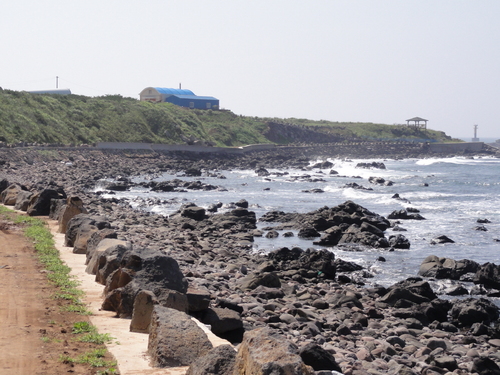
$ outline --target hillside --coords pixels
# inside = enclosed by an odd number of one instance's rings
[[[450,137],[441,132],[429,130],[419,131],[403,126],[366,123],[344,123],[298,119],[276,119],[252,117],[236,115],[230,111],[195,110],[179,107],[169,103],[157,103],[141,102],[135,99],[117,96],[90,97],[74,95],[39,95],[7,90],[0,90],[0,141],[9,144],[21,142],[59,144],[89,144],[115,141],[175,144],[199,141],[218,146],[236,146],[259,143],[276,143],[280,144],[334,142],[357,139],[369,140],[378,139],[451,141]]]

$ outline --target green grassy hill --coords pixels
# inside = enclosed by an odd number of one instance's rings
[[[343,123],[297,119],[274,119],[240,116],[228,111],[194,110],[176,106],[169,103],[157,103],[141,102],[135,99],[118,96],[89,97],[73,95],[39,95],[7,90],[0,90],[0,141],[7,143],[28,142],[70,144],[88,144],[110,141],[177,144],[201,140],[217,146],[236,146],[259,143],[270,143],[266,136],[269,121],[276,121],[298,125],[303,129],[327,133],[347,139],[434,139],[440,141],[448,141],[452,139],[443,133],[430,130],[418,132],[406,127],[379,124]],[[280,138],[280,143],[289,143],[293,139],[285,134]]]

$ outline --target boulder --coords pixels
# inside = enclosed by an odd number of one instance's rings
[[[318,237],[322,236],[313,228],[311,227],[307,227],[299,230],[298,235],[299,238],[311,238]]]
[[[16,201],[14,207],[15,210],[26,211],[27,211],[31,197],[33,196],[33,192],[21,190],[19,192],[16,197]]]
[[[78,197],[72,196],[67,198],[66,203],[62,208],[58,216],[59,233],[66,233],[68,222],[75,216],[79,214],[86,214],[87,212],[83,205],[83,201]]]
[[[201,322],[210,326],[213,333],[219,336],[224,336],[225,333],[236,330],[243,330],[243,322],[241,318],[239,313],[233,310],[226,308],[220,308],[214,307],[206,310],[201,314],[197,316]]]
[[[451,311],[451,319],[461,326],[471,326],[475,323],[479,323],[488,324],[495,321],[499,318],[499,309],[495,304],[488,300],[483,298],[476,299],[470,298],[454,301]]]
[[[51,200],[54,199],[65,199],[66,195],[62,189],[55,190],[53,189],[45,189],[40,192],[36,193],[31,196],[29,204],[26,212],[30,216],[47,216],[50,214]]]
[[[236,355],[234,375],[268,375],[275,374],[298,375],[312,375],[313,372],[311,368],[305,365],[298,353],[296,346],[268,328],[257,328],[244,334],[243,340]]]
[[[101,284],[106,285],[106,281],[109,276],[115,271],[119,268],[123,255],[130,250],[128,247],[121,245],[117,245],[106,249],[105,251],[96,256],[97,260],[97,265],[96,276],[95,281]]]
[[[249,207],[249,204],[247,200],[243,199],[242,199],[237,202],[235,202],[235,206],[240,207],[246,209]]]
[[[390,246],[397,249],[410,249],[411,245],[409,241],[405,236],[401,234],[396,234],[398,235],[390,235],[388,241]]]
[[[496,289],[500,289],[500,266],[493,263],[488,262],[479,267],[472,281],[476,284],[481,284],[487,287]]]
[[[103,309],[114,311],[121,317],[130,317],[133,311],[134,301],[138,293],[143,290],[149,290],[154,293],[160,305],[171,307],[183,311],[188,311],[188,302],[186,294],[187,290],[187,281],[184,277],[175,259],[172,258],[159,251],[148,249],[142,250],[130,250],[123,254],[120,264],[120,268],[118,269],[106,279],[105,296],[102,306]],[[128,283],[124,284],[119,281],[123,279],[123,275],[130,275],[130,279]]]
[[[221,345],[211,350],[204,356],[198,358],[190,365],[185,375],[233,375],[236,355],[235,349],[230,345]]]
[[[417,213],[410,213],[405,209],[400,209],[402,210],[398,210],[394,211],[387,216],[388,219],[392,219],[413,220],[424,220],[426,219],[419,214]]]
[[[261,285],[272,288],[280,288],[281,284],[280,280],[276,273],[270,272],[265,272],[263,273],[253,273],[249,275],[242,279],[240,286],[242,290],[252,290],[256,288]]]
[[[79,231],[83,228],[90,226],[96,227],[99,231],[106,228],[108,229],[111,227],[109,223],[106,218],[100,216],[96,216],[82,213],[75,216],[69,220],[66,231],[65,236],[65,246],[69,247],[73,247]]]
[[[152,365],[156,367],[168,367],[189,366],[197,359],[209,353],[213,346],[204,332],[187,314],[170,308],[156,305],[153,309],[151,318],[151,322],[148,345],[148,352],[151,357]]]
[[[102,244],[100,243],[105,239],[117,239],[117,234],[114,230],[110,229],[103,229],[93,233],[87,242],[86,260],[85,264],[88,264],[92,258],[95,252],[98,247],[103,251],[103,246],[104,246],[109,244],[113,242],[109,242]],[[112,244],[123,244],[127,242],[123,241],[121,242],[116,242]]]
[[[491,359],[487,357],[480,357],[474,359],[473,363],[470,369],[471,373],[476,373],[479,375],[500,375],[500,367]]]
[[[100,261],[111,262],[111,259],[105,257],[101,260],[101,255],[103,255],[109,248],[109,252],[106,254],[112,254],[121,253],[122,255],[127,251],[132,249],[132,244],[126,241],[111,238],[102,240],[94,250],[90,259],[88,257],[88,264],[87,262],[86,272],[93,275],[96,275],[100,269],[102,271],[102,275],[104,282],[101,283],[104,284],[105,282],[104,274],[106,274],[106,278],[112,272],[118,268],[118,264],[121,259],[121,256],[116,263],[116,267],[111,269],[110,264],[102,264],[100,268]],[[104,271],[104,268],[107,268],[107,271]],[[118,246],[120,248],[114,248]]]
[[[189,312],[198,312],[206,310],[210,304],[210,292],[206,288],[198,287],[193,287],[189,286],[187,291],[188,309]]]
[[[420,267],[418,274],[419,276],[428,277],[434,277],[440,279],[446,279],[459,280],[464,275],[468,273],[474,273],[480,268],[479,264],[473,261],[464,259],[457,261],[449,258],[439,257],[431,255],[425,258]]]
[[[303,277],[311,278],[312,277],[322,277],[333,280],[336,274],[335,257],[333,252],[323,249],[319,250],[311,249],[303,250],[297,247],[290,249],[285,247],[269,253],[268,257],[272,262],[275,269],[283,272],[284,271],[296,270]]]
[[[134,301],[132,317],[130,324],[130,332],[149,333],[150,329],[152,313],[154,308],[154,306],[157,302],[156,297],[152,291],[143,290],[138,293]]]
[[[300,356],[305,364],[311,366],[315,371],[326,370],[333,371],[342,372],[341,368],[337,363],[333,355],[318,345],[313,343],[310,343],[301,348],[299,352]]]
[[[206,213],[204,208],[196,206],[189,206],[184,208],[181,212],[181,216],[196,220],[196,221],[200,221],[204,219],[205,217],[205,213]]]
[[[10,187],[10,184],[7,179],[4,178],[0,180],[0,194],[6,189],[7,189],[9,185]]]
[[[14,183],[5,188],[0,195],[0,199],[1,201],[4,205],[13,206],[16,204],[17,196],[22,190],[27,191],[26,187],[16,183]]]
[[[441,235],[436,237],[431,240],[430,244],[434,245],[437,244],[454,243],[455,241],[444,235]]]
[[[58,221],[60,217],[62,210],[65,206],[67,202],[63,199],[52,199],[51,201],[49,217],[50,219]]]

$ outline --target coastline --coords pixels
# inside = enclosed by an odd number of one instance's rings
[[[2,176],[12,182],[25,184],[35,191],[49,186],[61,187],[67,195],[80,197],[90,214],[108,217],[119,237],[131,241],[136,248],[148,247],[165,250],[176,260],[192,285],[210,284],[211,302],[229,301],[243,307],[242,319],[247,330],[265,326],[275,329],[298,346],[313,342],[319,343],[333,354],[345,374],[361,374],[370,370],[372,374],[379,372],[393,373],[395,367],[406,368],[410,357],[420,371],[434,371],[440,373],[445,369],[460,373],[469,371],[475,359],[485,357],[499,360],[495,353],[498,336],[498,325],[486,334],[476,335],[467,327],[457,327],[457,332],[447,325],[430,323],[423,324],[419,315],[406,310],[412,306],[396,307],[380,300],[383,290],[367,290],[352,284],[322,279],[295,281],[291,278],[281,285],[285,295],[275,298],[266,290],[260,296],[250,291],[241,291],[236,287],[246,275],[241,269],[243,264],[249,273],[265,266],[261,259],[248,255],[245,241],[241,241],[241,230],[200,240],[187,225],[195,226],[200,225],[187,220],[168,223],[164,218],[149,214],[142,214],[122,206],[112,200],[103,201],[89,190],[96,178],[106,176],[115,178],[119,176],[128,177],[145,173],[159,173],[166,169],[179,171],[194,168],[220,169],[225,168],[254,168],[265,165],[292,166],[305,165],[311,155],[320,154],[318,148],[291,157],[287,154],[257,153],[238,159],[225,157],[209,159],[202,155],[170,154],[154,154],[143,152],[56,151],[50,154],[29,150],[14,150],[15,156],[3,163]],[[437,358],[454,357],[455,369],[445,367]],[[328,308],[320,308],[321,304],[315,301],[327,301]],[[157,233],[159,228],[171,228],[168,232]],[[434,339],[444,342],[433,348]],[[293,319],[285,320],[284,314],[292,315]],[[238,267],[220,267],[234,264]],[[391,337],[399,337],[403,343]]]

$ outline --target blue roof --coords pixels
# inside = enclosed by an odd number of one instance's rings
[[[158,92],[162,94],[173,95],[196,95],[190,90],[184,89],[164,88],[155,87],[155,88]]]

